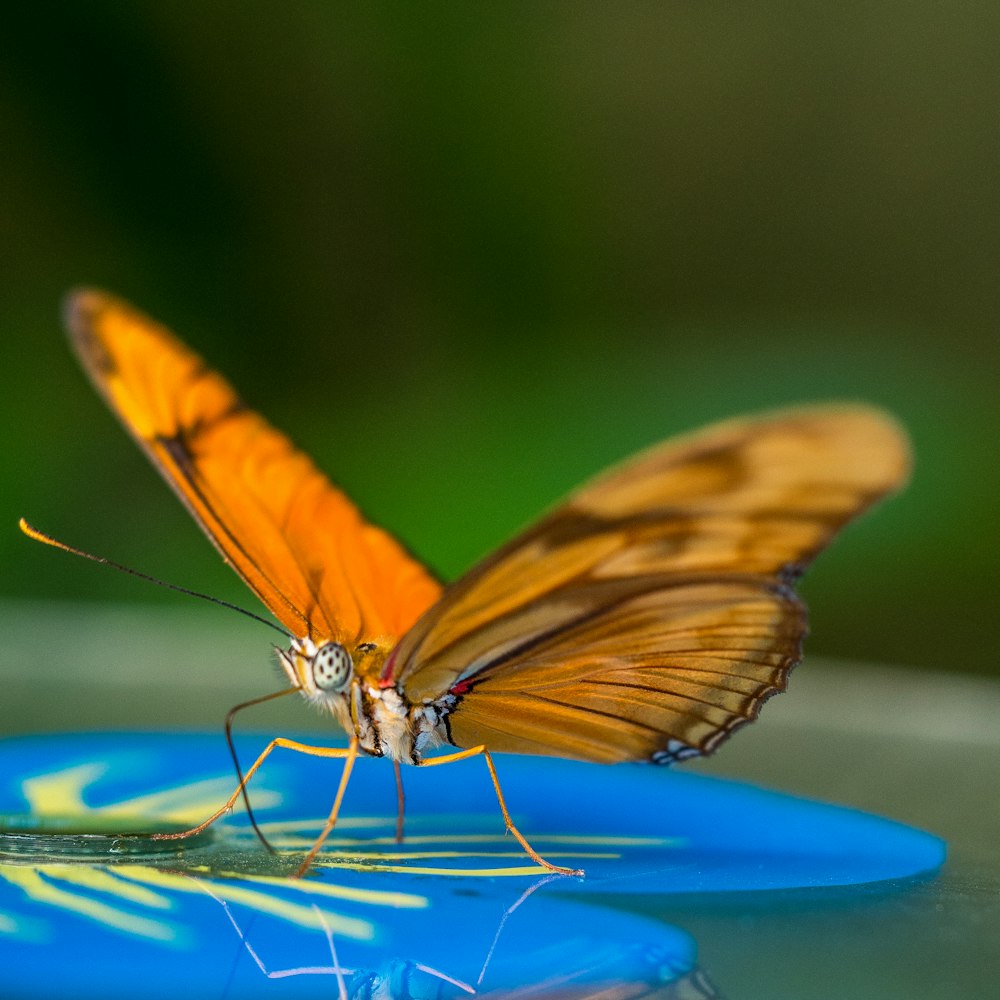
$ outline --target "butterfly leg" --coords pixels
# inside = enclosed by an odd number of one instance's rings
[[[190,829],[175,833],[157,833],[151,835],[152,839],[163,840],[182,839],[199,834],[231,809],[249,781],[273,750],[280,747],[309,755],[332,758],[349,758],[352,765],[357,752],[357,747],[339,748],[315,747],[284,738],[273,739],[247,771],[239,785],[223,806],[202,823]]]
[[[402,843],[404,839],[405,794],[403,784],[401,766],[399,761],[393,761],[397,796],[397,817],[395,838],[397,843]]]
[[[335,825],[338,817],[342,801],[358,752],[358,742],[357,738],[352,738],[346,752],[344,766],[334,803],[327,820],[317,839],[296,871],[293,877],[298,878],[302,877],[308,869]]]
[[[516,838],[530,858],[537,864],[555,873],[569,875],[583,875],[584,871],[554,865],[543,858],[534,850],[512,821],[503,796],[491,754],[484,744],[476,747],[448,755],[429,758],[420,761],[420,766],[431,766],[450,763],[480,755],[484,756],[491,778],[497,799],[507,830]]]

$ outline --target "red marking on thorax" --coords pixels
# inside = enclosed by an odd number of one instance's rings
[[[379,678],[379,687],[383,689],[394,687],[395,683],[393,674],[398,647],[396,647],[386,660]]]

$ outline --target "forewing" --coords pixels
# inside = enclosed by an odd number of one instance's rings
[[[878,411],[857,405],[796,410],[725,423],[657,447],[587,485],[540,522],[460,579],[405,637],[389,661],[392,677],[412,700],[446,705],[454,743],[593,760],[666,759],[710,752],[739,725],[755,717],[764,698],[785,687],[788,672],[799,659],[807,618],[790,585],[842,525],[903,482],[909,466],[907,441],[894,422]]]
[[[353,643],[367,641],[390,642],[401,636],[438,596],[440,585],[388,533],[366,521],[355,505],[322,474],[305,454],[242,402],[227,382],[173,335],[121,301],[98,291],[76,291],[67,302],[67,322],[72,344],[94,384],[229,563],[293,636]]]

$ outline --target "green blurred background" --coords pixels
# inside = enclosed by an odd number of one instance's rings
[[[188,339],[364,506],[448,577],[455,575],[586,477],[642,446],[713,419],[786,403],[842,397],[876,401],[896,412],[913,433],[918,463],[910,490],[849,531],[813,570],[803,589],[813,608],[812,654],[998,674],[994,646],[1000,472],[996,458],[1000,233],[1000,7],[994,4],[760,2],[752,5],[555,3],[531,4],[114,3],[10,5],[0,35],[0,351],[2,482],[0,597],[183,603],[183,599],[29,543],[15,528],[19,514],[67,541],[223,598],[252,603],[93,393],[64,344],[57,309],[67,287],[95,283],[127,297]]]

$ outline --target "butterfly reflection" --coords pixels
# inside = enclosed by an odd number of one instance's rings
[[[483,905],[443,904],[452,914],[435,913],[437,929],[402,940],[395,947],[413,954],[429,950],[440,956],[433,963],[412,958],[380,956],[374,966],[354,963],[347,956],[358,951],[357,945],[342,941],[338,950],[337,935],[320,919],[327,950],[328,964],[270,968],[263,957],[270,943],[264,934],[256,945],[251,930],[245,930],[224,900],[220,900],[252,966],[267,980],[285,980],[295,977],[330,977],[333,984],[323,993],[347,1000],[454,1000],[458,998],[530,998],[557,997],[563,1000],[654,998],[661,1000],[690,1000],[721,997],[705,974],[691,965],[691,945],[685,934],[668,927],[662,936],[654,924],[647,925],[644,938],[635,926],[627,938],[616,934],[615,919],[608,912],[600,912],[601,933],[593,934],[580,931],[580,918],[593,920],[596,916],[585,907],[536,901],[540,909],[529,916],[522,932],[505,941],[503,936],[514,913],[535,890],[551,880],[551,876],[536,883],[501,915],[486,955],[477,957],[467,945],[456,949],[449,941],[449,930],[457,919],[474,921],[484,913]]]

